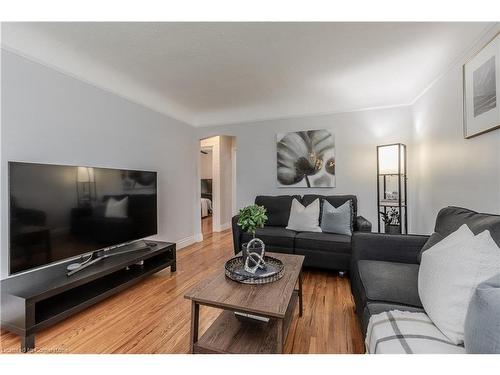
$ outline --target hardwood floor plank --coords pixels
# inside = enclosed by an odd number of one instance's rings
[[[224,232],[206,234],[204,241],[180,250],[177,255],[177,273],[172,273],[168,270],[163,270],[140,283],[89,308],[52,327],[48,328],[36,334],[36,352],[95,353],[189,353],[191,302],[183,298],[185,293],[213,272],[222,272],[224,263],[232,254],[232,236],[229,230]],[[296,309],[284,349],[284,353],[364,353],[364,346],[359,324],[355,312],[348,279],[338,277],[335,273],[321,270],[305,269],[303,282],[304,314],[300,319]],[[2,353],[19,352],[20,341],[17,336],[2,330],[0,334],[0,349]],[[222,311],[202,306],[200,310],[200,336]]]
[[[212,220],[213,220],[212,216],[208,216],[206,217],[201,219],[201,227],[202,233],[205,239],[206,237],[212,234],[213,227]]]

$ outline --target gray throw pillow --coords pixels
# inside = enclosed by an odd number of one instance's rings
[[[351,200],[346,201],[346,202],[337,208],[330,204],[327,200],[323,200],[323,205],[321,221],[321,229],[323,232],[330,233],[347,235],[352,236],[352,205]]]
[[[475,291],[469,305],[465,323],[465,340],[464,338],[465,348],[467,353],[485,354],[500,354],[500,274],[480,284]]]

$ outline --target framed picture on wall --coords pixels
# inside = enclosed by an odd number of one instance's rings
[[[309,188],[320,187],[335,187],[335,156],[334,137],[330,131],[322,129],[318,130],[300,131],[277,134],[277,187],[305,187]]]
[[[463,66],[464,92],[464,137],[469,138],[480,135],[498,128],[500,128],[500,110],[499,106],[500,80],[500,32],[491,41],[470,60]]]

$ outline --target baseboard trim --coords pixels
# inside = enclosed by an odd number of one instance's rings
[[[221,224],[219,228],[215,228],[218,229],[215,231],[220,232],[231,228],[232,224],[233,223],[229,222],[227,223]]]
[[[186,237],[177,241],[176,244],[176,249],[178,250],[191,245],[197,242],[201,242],[203,239],[203,237],[201,233],[199,233],[192,236]]]

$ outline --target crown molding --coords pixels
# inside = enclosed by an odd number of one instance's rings
[[[403,104],[398,104],[382,106],[378,106],[331,111],[313,112],[309,112],[307,113],[278,116],[259,117],[241,120],[235,120],[233,121],[229,120],[217,122],[209,122],[207,123],[199,122],[194,125],[197,128],[216,127],[220,126],[237,125],[252,123],[260,123],[264,122],[297,119],[312,117],[317,117],[361,112],[382,110],[402,108],[411,106],[411,103],[401,103]]]

